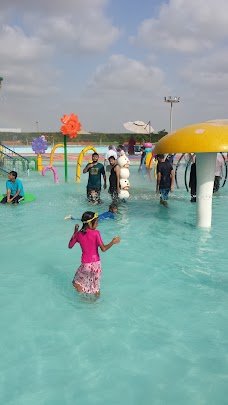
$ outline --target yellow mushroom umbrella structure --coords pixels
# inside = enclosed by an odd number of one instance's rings
[[[179,129],[165,136],[157,143],[153,152],[154,154],[173,153],[196,153],[197,186],[197,225],[201,227],[208,228],[211,226],[212,212],[212,200],[217,152],[228,152],[228,125],[223,125],[219,119],[219,121],[207,122],[196,124]]]

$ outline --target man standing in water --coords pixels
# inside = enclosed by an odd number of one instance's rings
[[[114,147],[113,145],[109,145],[108,150],[105,156],[104,163],[105,169],[106,167],[106,172],[110,172],[111,168],[109,162],[109,160],[108,160],[110,156],[114,156],[116,160],[117,158],[117,153],[115,149],[113,149]]]
[[[116,162],[116,160],[114,156],[110,156],[109,158],[109,162],[111,166],[111,170],[109,180],[109,191],[108,191],[112,198],[113,202],[116,202],[118,199],[118,195],[120,192],[120,167]]]
[[[168,196],[170,191],[173,192],[174,188],[174,182],[175,178],[174,171],[172,166],[169,162],[165,162],[163,154],[158,154],[157,157],[158,161],[157,168],[157,180],[156,193],[160,192],[160,204],[164,205],[166,208],[168,205]]]
[[[222,180],[223,174],[223,170],[224,160],[221,154],[219,154],[221,153],[217,154],[216,165],[215,179],[214,180],[213,193],[217,192],[219,190],[220,186],[220,180]]]
[[[134,153],[134,147],[136,143],[136,142],[133,136],[131,136],[130,140],[129,138],[128,147],[128,154],[130,155],[134,155],[135,151]]]
[[[88,163],[85,168],[84,167],[83,173],[85,173],[89,172],[89,175],[87,187],[87,196],[88,202],[95,203],[93,204],[101,203],[100,195],[101,191],[101,175],[103,176],[104,184],[104,189],[106,189],[106,177],[104,168],[103,164],[99,163],[98,164],[99,156],[96,152],[92,154],[92,163]]]

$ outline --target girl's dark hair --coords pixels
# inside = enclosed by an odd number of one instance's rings
[[[88,223],[85,222],[89,220],[90,220],[95,216],[95,212],[87,211],[83,213],[81,220],[83,223],[81,230],[80,228],[80,232],[81,232],[85,234],[87,229],[88,229]],[[95,218],[91,221],[90,222],[93,226],[95,222],[96,222],[97,218]]]

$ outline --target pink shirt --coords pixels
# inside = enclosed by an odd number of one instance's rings
[[[80,244],[82,251],[82,255],[81,259],[82,263],[88,263],[100,261],[100,257],[98,251],[98,247],[102,245],[103,243],[99,230],[95,230],[87,229],[85,233],[80,232],[76,232],[72,237],[68,245],[69,248],[72,248],[77,242]]]

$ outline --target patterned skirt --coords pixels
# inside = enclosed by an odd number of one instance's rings
[[[89,294],[94,294],[99,292],[100,288],[100,280],[102,272],[101,266],[101,262],[99,260],[98,262],[84,263],[81,264],[77,270],[74,277],[73,282],[81,286],[83,292]]]

